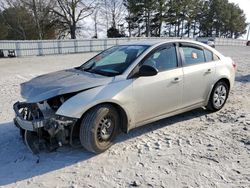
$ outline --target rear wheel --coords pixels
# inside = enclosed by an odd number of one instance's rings
[[[96,153],[100,153],[103,152],[112,146],[114,139],[117,134],[120,120],[119,115],[116,109],[111,105],[100,105],[95,107],[85,114],[80,127],[80,140],[83,147],[89,151]]]
[[[221,109],[225,104],[227,100],[229,92],[229,88],[228,84],[223,81],[220,81],[216,83],[210,95],[210,98],[208,104],[206,108],[211,111],[217,111]]]

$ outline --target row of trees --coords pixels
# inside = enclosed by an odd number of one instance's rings
[[[205,36],[209,36],[237,38],[246,32],[245,30],[247,25],[244,13],[239,7],[239,6],[233,3],[229,3],[228,0],[157,0],[159,1],[151,0],[126,0],[125,5],[128,11],[128,15],[126,19],[128,23],[129,35],[134,36],[158,36],[164,35],[176,37],[186,36],[188,37]]]
[[[51,39],[69,37],[74,39],[78,36],[80,32],[87,28],[92,31],[91,36],[97,39],[99,32],[106,32],[108,37],[141,36],[149,36],[194,37],[201,36],[212,37],[210,36],[222,37],[237,38],[244,34],[247,25],[244,13],[238,6],[225,0],[129,0],[2,0],[0,6],[0,39],[18,39],[22,40],[31,39]],[[84,20],[89,22],[88,26],[84,25]]]

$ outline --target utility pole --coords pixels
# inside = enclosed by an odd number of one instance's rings
[[[249,40],[250,30],[250,24],[249,22],[248,26],[247,39],[248,40]]]

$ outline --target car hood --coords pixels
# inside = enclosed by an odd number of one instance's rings
[[[99,75],[86,72],[76,69],[71,69],[67,70],[64,70],[43,75],[35,78],[25,83],[21,84],[21,95],[27,102],[32,103],[40,102],[59,95],[65,94],[82,91],[86,90],[100,86],[110,83],[115,78],[111,77],[106,77]]]

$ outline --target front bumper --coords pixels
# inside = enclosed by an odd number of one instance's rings
[[[15,115],[14,122],[16,126],[25,130],[31,131],[35,131],[40,128],[44,127],[47,121],[43,118],[41,118],[33,120],[26,120],[20,112],[20,109],[27,107],[27,104],[25,103],[16,102],[13,106],[14,112],[15,110]]]
[[[76,142],[75,135],[78,135],[78,126],[75,126],[78,120],[79,119],[59,115],[55,114],[56,112],[50,108],[44,108],[43,104],[31,104],[27,103],[17,102],[13,106],[15,113],[14,123],[20,130],[21,135],[24,139],[28,147],[32,152],[36,154],[40,152],[41,150],[46,149],[50,151],[54,150],[60,146],[65,144],[69,144],[72,146],[78,146],[78,141]]]
[[[41,128],[45,127],[45,129],[49,129],[52,127],[57,128],[59,125],[64,126],[74,125],[78,120],[79,119],[74,118],[57,115],[54,113],[50,113],[50,115],[45,118],[41,114],[38,118],[37,116],[30,119],[32,119],[32,120],[25,118],[22,112],[22,110],[26,108],[31,113],[33,113],[33,111],[36,111],[36,115],[37,114],[39,110],[37,110],[39,109],[31,110],[35,108],[31,106],[34,104],[20,103],[22,102],[16,102],[13,106],[14,112],[15,110],[15,115],[14,122],[17,127],[22,129],[25,130],[32,131],[36,131]]]

